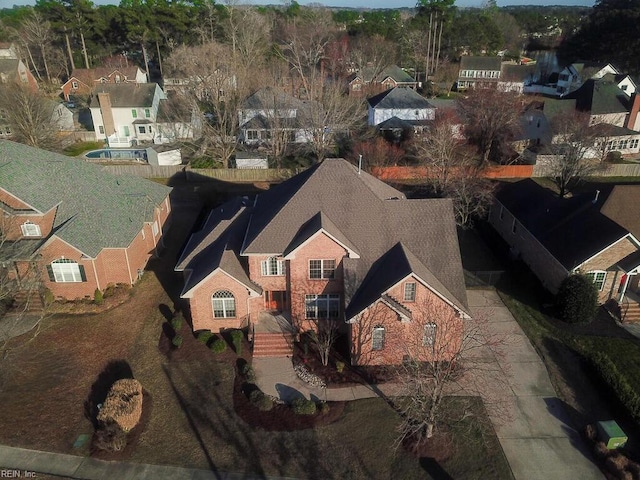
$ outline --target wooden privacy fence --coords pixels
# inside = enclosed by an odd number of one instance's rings
[[[277,182],[285,180],[305,170],[300,168],[296,169],[193,169],[187,166],[180,165],[170,166],[155,166],[146,164],[128,165],[102,165],[103,170],[116,175],[131,175],[149,178],[169,178],[175,175],[186,175],[186,179],[193,181],[203,180],[210,178],[230,182]],[[481,172],[483,177],[492,179],[505,178],[518,178],[541,177],[549,176],[549,167],[545,165],[507,165],[489,167]],[[395,167],[373,167],[372,174],[378,178],[387,181],[414,180],[436,177],[436,170],[428,167],[417,167],[397,166]],[[610,164],[595,172],[592,176],[625,177],[640,177],[640,164]]]

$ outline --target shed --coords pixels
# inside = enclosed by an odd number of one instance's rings
[[[182,161],[180,148],[168,145],[152,145],[146,149],[148,162],[150,165],[161,166],[180,165]]]

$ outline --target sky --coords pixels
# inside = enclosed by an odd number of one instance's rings
[[[325,0],[320,2],[311,0],[297,0],[302,6],[311,3],[321,3],[328,6],[349,7],[359,8],[363,7],[374,8],[393,8],[412,7],[416,5],[416,0]],[[513,5],[544,5],[548,4],[559,5],[570,5],[593,6],[594,0],[554,0],[550,2],[542,0],[497,0],[498,6]],[[15,5],[34,5],[36,0],[0,0],[0,8],[9,8]],[[456,0],[456,6],[481,6],[482,0]],[[97,5],[114,4],[119,4],[119,0],[93,0],[93,3]],[[280,4],[279,0],[259,0],[243,3],[262,4]]]

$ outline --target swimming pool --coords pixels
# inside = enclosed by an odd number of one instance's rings
[[[88,152],[85,155],[86,158],[95,159],[141,159],[148,160],[146,150],[140,149],[101,149]]]

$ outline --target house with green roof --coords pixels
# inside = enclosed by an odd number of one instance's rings
[[[118,176],[107,173],[100,166],[28,146],[0,139],[0,208],[2,222],[0,228],[5,241],[0,250],[0,260],[6,269],[5,274],[19,282],[27,264],[38,269],[41,280],[41,289],[48,288],[55,297],[69,299],[92,297],[96,289],[103,291],[110,284],[134,284],[142,274],[148,259],[162,247],[162,234],[170,214],[169,188],[137,177]]]

